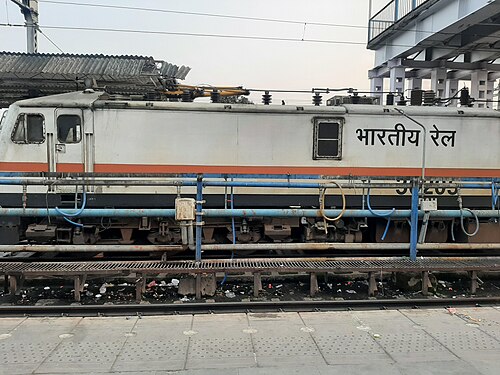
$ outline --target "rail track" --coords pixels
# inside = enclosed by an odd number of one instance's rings
[[[63,305],[41,306],[0,306],[0,316],[6,317],[21,316],[45,317],[52,316],[117,316],[199,314],[228,313],[263,313],[280,312],[333,311],[387,309],[444,308],[454,306],[493,306],[500,305],[500,297],[471,297],[469,298],[445,298],[393,299],[337,300],[305,300],[297,301],[209,302],[154,304],[124,304],[102,305]]]
[[[31,278],[62,278],[74,280],[74,296],[76,301],[80,301],[86,279],[90,277],[100,277],[107,278],[134,274],[136,281],[136,301],[140,302],[146,289],[147,278],[156,275],[183,275],[193,278],[192,292],[199,300],[206,289],[214,288],[217,274],[240,274],[245,273],[253,275],[253,286],[254,296],[257,297],[262,289],[262,274],[305,273],[310,275],[310,295],[314,296],[318,291],[318,273],[344,273],[359,272],[367,275],[369,295],[374,296],[377,292],[376,276],[383,273],[402,272],[411,272],[420,273],[422,278],[422,295],[428,296],[429,274],[433,272],[446,272],[451,273],[468,272],[471,280],[470,288],[471,294],[475,294],[478,284],[477,272],[484,271],[500,272],[500,257],[420,257],[413,261],[408,258],[394,257],[369,257],[367,258],[319,258],[211,259],[200,261],[132,261],[41,262],[10,262],[0,263],[0,275],[4,275],[10,294],[18,294],[25,280]]]

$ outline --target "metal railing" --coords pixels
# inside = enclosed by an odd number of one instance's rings
[[[368,37],[369,41],[374,39],[388,29],[398,21],[426,2],[431,0],[391,0],[388,4],[377,13],[369,19],[369,33]]]

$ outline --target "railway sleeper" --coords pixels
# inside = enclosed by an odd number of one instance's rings
[[[85,273],[74,275],[68,274],[64,275],[53,271],[45,271],[32,275],[21,272],[13,272],[5,275],[5,283],[4,288],[12,295],[18,295],[23,286],[26,279],[32,277],[56,277],[63,278],[72,277],[74,284],[74,300],[80,302],[82,293],[89,275]],[[178,291],[179,295],[194,295],[197,300],[205,296],[214,296],[217,288],[217,272],[210,272],[196,273],[188,272],[186,277],[181,278]],[[420,290],[423,296],[427,296],[432,285],[430,278],[431,271],[448,272],[460,272],[467,271],[470,278],[470,293],[475,294],[481,281],[478,276],[478,271],[492,271],[488,266],[483,269],[475,269],[471,270],[459,269],[454,270],[430,269],[421,271],[421,286]],[[150,273],[146,272],[135,272],[135,297],[137,303],[141,302],[146,288],[148,276],[158,275],[157,272]],[[383,272],[379,270],[357,270],[353,268],[351,272],[358,272],[366,274],[368,285],[368,296],[372,297],[378,293],[377,276],[383,277]],[[271,277],[283,276],[279,271],[271,273],[261,269],[256,269],[250,272],[253,278],[253,297],[259,297],[259,293],[263,290],[262,281],[262,274],[264,273]],[[319,292],[318,274],[323,274],[327,281],[329,272],[322,271],[314,272],[304,270],[310,277],[309,293],[312,298]],[[123,271],[119,273],[105,274],[92,273],[92,277],[121,276],[133,273]],[[392,274],[415,273],[401,269]],[[167,274],[177,275],[181,272],[163,273],[166,277]],[[343,273],[350,272],[346,268]],[[386,269],[385,273],[391,272]]]

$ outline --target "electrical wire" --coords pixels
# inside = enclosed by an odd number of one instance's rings
[[[137,34],[160,35],[189,36],[196,37],[206,37],[217,38],[234,39],[257,40],[272,41],[295,42],[321,43],[330,44],[357,45],[361,45],[365,46],[366,42],[348,41],[338,41],[332,40],[310,39],[290,38],[241,35],[218,34],[200,33],[179,32],[146,30],[130,29],[108,28],[88,27],[66,26],[41,25],[45,29],[63,30],[74,31],[90,31],[107,32],[126,33]],[[9,24],[1,23],[0,27],[27,27],[23,24]]]
[[[345,41],[322,39],[307,39],[295,38],[273,37],[250,35],[211,34],[207,33],[196,33],[182,32],[130,29],[91,27],[65,26],[50,25],[38,25],[44,29],[75,31],[111,32],[120,33],[141,34],[154,35],[164,35],[183,36],[200,37],[247,40],[273,41],[288,42],[296,42],[320,44],[341,45],[362,46],[366,46],[366,42],[356,41]],[[28,27],[24,24],[20,24],[0,23],[0,27],[19,27],[23,28]],[[416,45],[402,44],[391,44],[391,46],[398,47],[412,48]],[[474,51],[483,52],[491,52],[491,48],[475,48]],[[438,48],[445,50],[456,51],[456,47],[440,46]]]
[[[154,8],[150,8],[101,4],[95,4],[75,2],[65,1],[39,0],[39,2],[43,3],[65,5],[69,5],[89,7],[140,11],[175,14],[199,16],[219,18],[242,20],[258,21],[267,22],[304,25],[305,24],[317,26],[354,28],[361,29],[366,29],[368,26],[360,25],[338,24],[293,20],[270,18],[255,17],[231,15],[210,13],[198,12],[183,11]]]
[[[347,41],[322,40],[312,39],[289,38],[237,35],[212,34],[180,32],[160,31],[148,30],[126,29],[108,28],[86,27],[60,26],[43,25],[43,28],[48,29],[79,31],[115,32],[120,33],[145,34],[162,35],[189,36],[198,37],[209,37],[218,38],[235,39],[258,40],[272,41],[295,42],[323,43],[328,44],[362,45],[366,44],[365,42]],[[0,23],[0,27],[28,27],[24,24],[12,24]],[[408,44],[403,47],[413,47]]]
[[[228,19],[244,20],[277,23],[303,25],[305,30],[306,25],[326,27],[350,28],[367,30],[371,27],[363,25],[343,24],[320,22],[295,20],[272,18],[254,17],[212,13],[172,10],[156,8],[136,7],[130,6],[114,5],[94,3],[85,3],[73,1],[65,1],[39,0],[40,3],[44,3],[58,5],[65,5],[86,7],[112,9],[136,11],[177,14]],[[451,37],[457,34],[452,32],[437,31],[419,30],[418,33],[427,33],[431,35],[448,35]],[[391,27],[392,30],[397,31],[408,31],[409,29],[402,27]],[[475,33],[474,36],[498,38],[490,35],[483,35]]]
[[[64,53],[64,52],[56,43],[52,41],[52,39],[45,34],[41,29],[39,26],[38,28],[37,28],[40,33],[55,47],[62,53]]]

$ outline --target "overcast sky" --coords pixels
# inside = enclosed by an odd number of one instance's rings
[[[169,1],[163,0],[67,0],[68,2],[118,5],[195,12],[211,13],[254,17],[361,26],[357,28],[307,25],[297,24],[243,20],[129,10],[110,9],[48,3],[40,0],[40,23],[43,31],[66,53],[89,53],[147,55],[179,65],[189,65],[192,69],[185,82],[191,84],[240,85],[249,88],[294,89],[309,89],[313,87],[353,87],[364,91],[369,88],[367,73],[374,61],[373,51],[367,51],[365,45],[229,39],[204,37],[121,33],[43,29],[43,25],[166,31],[178,32],[324,40],[346,42],[366,43],[369,0],[316,0],[312,1],[286,0],[253,0],[249,1],[219,0],[212,1],[200,0]],[[26,51],[25,29],[0,27],[0,50],[11,51]],[[8,0],[0,0],[0,23],[24,23],[24,19],[18,8]],[[43,36],[39,34],[39,52],[59,52]],[[389,0],[374,0],[374,11],[379,9]]]

